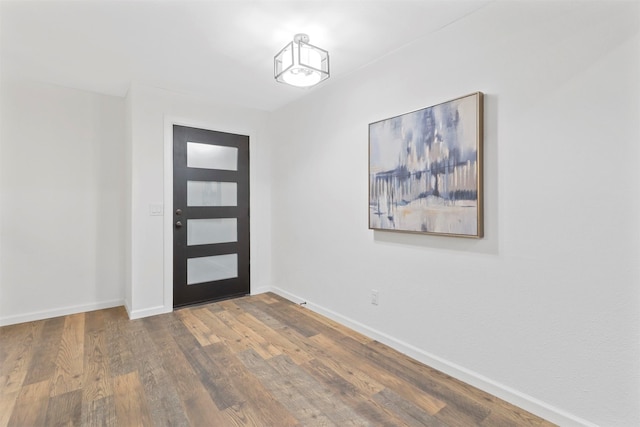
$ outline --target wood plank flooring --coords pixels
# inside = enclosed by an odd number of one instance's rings
[[[122,307],[9,326],[0,328],[0,426],[263,426],[267,427],[312,426],[552,426],[548,422],[407,357],[386,346],[273,294],[264,294],[182,309],[169,314],[131,321]]]

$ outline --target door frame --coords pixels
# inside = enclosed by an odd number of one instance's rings
[[[223,125],[212,122],[204,122],[182,117],[170,115],[164,115],[164,167],[163,176],[164,184],[163,251],[164,255],[163,292],[163,305],[169,312],[173,310],[173,215],[174,208],[173,203],[173,126],[176,125],[203,129],[234,134],[245,135],[249,137],[249,164],[252,164],[253,145],[255,144],[255,133],[250,129],[234,126]],[[253,186],[254,175],[250,166],[249,173],[249,187]],[[250,233],[250,257],[253,256],[253,233]],[[254,282],[254,269],[250,269],[250,284]],[[250,230],[254,227],[253,217],[249,217]],[[253,193],[250,192],[249,207],[253,205]],[[250,293],[254,293],[250,287]]]

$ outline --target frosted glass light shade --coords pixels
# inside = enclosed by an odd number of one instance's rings
[[[303,34],[297,34],[292,42],[286,45],[274,58],[274,76],[277,81],[299,87],[309,87],[315,85],[329,77],[329,57],[328,52],[308,43],[309,39],[307,35]]]

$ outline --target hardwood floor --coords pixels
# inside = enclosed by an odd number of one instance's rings
[[[0,328],[0,426],[57,426],[61,425],[112,426],[269,426],[551,426],[548,422],[413,360],[379,343],[273,294],[265,294],[182,309],[165,315],[130,321],[123,308],[103,310]]]

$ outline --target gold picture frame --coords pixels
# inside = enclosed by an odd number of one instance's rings
[[[484,237],[483,197],[483,110],[484,96],[482,92],[475,92],[452,100],[369,124],[369,228],[373,230],[390,231],[473,238]]]

